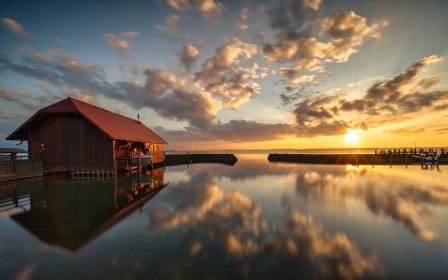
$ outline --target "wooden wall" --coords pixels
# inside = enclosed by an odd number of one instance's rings
[[[152,144],[150,145],[149,154],[151,154],[153,157],[153,163],[159,163],[164,161],[164,157],[163,146],[162,144]]]
[[[31,124],[30,129],[30,139],[29,143],[30,151],[30,155],[41,158],[44,163],[44,172],[63,171],[86,170],[99,170],[97,169],[109,170],[113,170],[113,159],[112,140],[95,127],[81,116],[75,113],[53,113],[51,114],[43,114],[42,118],[36,123]]]

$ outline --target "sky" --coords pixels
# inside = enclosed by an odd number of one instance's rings
[[[169,143],[165,150],[302,149],[313,148],[343,148],[448,147],[448,35],[447,1],[364,0],[342,1],[333,0],[227,1],[221,0],[93,1],[15,0],[0,2],[0,147],[15,143],[4,139],[38,110],[70,96],[135,119],[140,115],[143,123],[154,130]]]

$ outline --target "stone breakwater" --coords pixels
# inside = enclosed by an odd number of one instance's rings
[[[217,163],[229,165],[233,165],[237,162],[237,158],[232,154],[171,154],[165,156],[164,166],[169,166],[189,164],[200,163]]]

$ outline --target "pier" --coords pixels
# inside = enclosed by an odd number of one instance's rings
[[[432,155],[436,153],[437,149],[393,149],[386,150],[382,150],[378,150],[373,154],[275,154],[269,154],[268,160],[272,162],[289,162],[300,163],[323,164],[340,164],[363,165],[371,164],[374,165],[397,165],[420,164],[413,157],[412,155],[419,155],[421,154]],[[437,161],[431,162],[426,162],[423,164],[448,164],[448,158],[446,152],[444,156]]]

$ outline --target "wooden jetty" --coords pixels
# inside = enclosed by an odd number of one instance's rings
[[[421,164],[414,159],[412,155],[428,153],[435,153],[435,149],[425,150],[413,150],[415,149],[407,150],[393,150],[389,149],[389,150],[376,151],[375,154],[275,154],[269,154],[268,160],[274,162],[289,162],[300,163],[323,164],[340,164],[363,165],[371,164],[374,165],[400,165]],[[448,158],[442,158],[437,161],[431,162],[426,162],[423,164],[448,164]]]
[[[26,150],[18,149],[0,148],[0,182],[11,181],[43,176],[43,165],[42,161],[37,160],[33,159],[29,159],[28,155]],[[24,156],[20,156],[17,154],[25,154]]]

